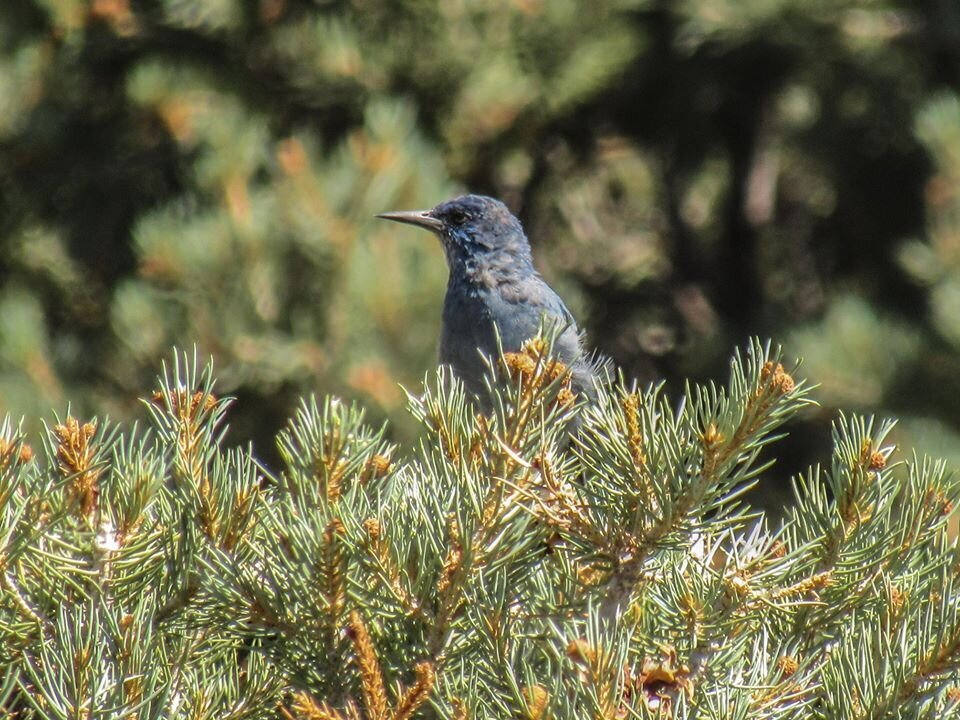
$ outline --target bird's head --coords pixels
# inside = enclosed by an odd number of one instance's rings
[[[452,270],[472,259],[497,259],[525,266],[531,262],[529,244],[520,223],[502,202],[493,198],[479,195],[465,195],[440,204],[430,210],[380,213],[377,217],[413,225],[430,230],[440,237],[448,262]]]

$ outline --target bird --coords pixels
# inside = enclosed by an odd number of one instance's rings
[[[595,400],[594,376],[598,366],[584,348],[583,336],[564,302],[535,269],[530,245],[521,223],[500,200],[487,196],[468,194],[441,203],[429,210],[384,212],[375,217],[424,228],[438,236],[444,251],[449,273],[443,308],[439,352],[440,364],[449,366],[473,396],[483,402],[487,364],[484,358],[498,357],[497,333],[503,352],[517,352],[547,324],[557,325],[559,333],[553,344],[553,354],[571,369],[571,390]]]

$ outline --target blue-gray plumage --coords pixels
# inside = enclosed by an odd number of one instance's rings
[[[427,211],[381,213],[377,217],[414,225],[431,230],[440,237],[449,267],[449,276],[443,311],[439,355],[440,363],[449,365],[474,395],[482,395],[486,366],[481,355],[496,356],[497,348],[494,327],[498,328],[503,349],[508,352],[518,351],[525,341],[535,336],[544,319],[564,328],[554,344],[554,354],[572,369],[573,390],[593,398],[595,390],[592,380],[594,368],[584,353],[579,332],[573,317],[560,298],[535,270],[528,241],[521,225],[502,202],[486,196],[466,195],[443,203]]]

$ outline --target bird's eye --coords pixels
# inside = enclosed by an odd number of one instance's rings
[[[454,225],[461,225],[466,221],[468,217],[465,211],[458,209],[454,209],[450,211],[448,218],[448,222]]]

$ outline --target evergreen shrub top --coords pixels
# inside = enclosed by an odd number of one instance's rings
[[[732,359],[727,387],[690,385],[678,402],[655,386],[641,390],[610,380],[595,405],[584,408],[570,390],[566,369],[550,358],[550,342],[537,340],[492,364],[493,410],[476,414],[460,385],[442,370],[429,377],[422,396],[409,395],[409,410],[423,431],[416,447],[397,447],[364,421],[363,411],[334,399],[307,399],[277,440],[284,466],[267,470],[248,448],[227,448],[224,437],[230,400],[216,396],[211,367],[177,354],[148,400],[150,427],[121,429],[105,421],[60,417],[50,427],[36,452],[9,419],[0,431],[0,706],[17,718],[294,718],[312,720],[439,718],[843,718],[944,717],[959,707],[958,553],[948,523],[960,485],[944,465],[885,445],[892,422],[840,417],[834,427],[834,454],[795,482],[796,499],[783,520],[770,521],[744,503],[743,495],[773,461],[784,423],[810,403],[807,386],[782,364],[779,352],[755,342]]]

